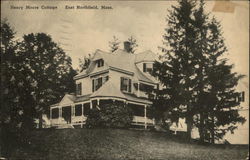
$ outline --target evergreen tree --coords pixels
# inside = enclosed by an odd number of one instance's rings
[[[163,36],[163,43],[165,46],[161,48],[164,54],[162,58],[162,62],[158,62],[155,64],[154,71],[153,75],[157,77],[163,86],[164,88],[160,94],[163,99],[166,99],[166,103],[163,102],[165,110],[169,112],[165,114],[168,114],[186,118],[188,137],[191,138],[191,131],[193,123],[194,109],[194,93],[193,88],[197,85],[194,79],[195,73],[194,66],[197,64],[193,61],[195,58],[195,45],[196,31],[194,25],[194,18],[195,2],[193,1],[184,0],[179,2],[178,7],[173,6],[167,19],[168,26],[165,30],[166,32]],[[179,119],[175,117],[174,119]]]
[[[113,40],[109,42],[110,51],[113,53],[114,52],[119,48],[120,42],[117,37],[113,36]]]
[[[129,38],[128,37],[128,42],[130,42],[130,50],[131,48],[130,53],[133,53],[134,54],[136,50],[136,49],[138,46],[136,39],[132,36]]]
[[[239,80],[243,78],[244,76],[234,72],[232,73],[233,65],[227,64],[227,59],[221,57],[227,52],[227,51],[221,31],[221,27],[214,17],[212,18],[208,26],[208,31],[207,52],[210,54],[207,57],[208,61],[207,68],[207,81],[205,88],[206,94],[203,101],[204,101],[203,110],[200,111],[200,115],[206,113],[206,116],[199,121],[203,124],[203,132],[200,133],[201,141],[210,141],[212,144],[216,140],[222,139],[223,137],[228,131],[233,132],[237,127],[237,123],[245,123],[245,118],[241,117],[238,112],[238,107],[240,103],[239,97],[239,93],[235,90]]]
[[[204,12],[204,1],[202,0],[199,3],[195,1],[182,0],[177,7],[173,7],[168,18],[168,28],[165,29],[166,33],[163,37],[165,47],[161,48],[164,54],[161,61],[155,63],[153,75],[156,76],[163,86],[164,89],[155,91],[156,95],[153,106],[162,115],[167,115],[172,120],[178,121],[181,116],[186,118],[188,137],[191,138],[191,132],[193,124],[199,129],[200,139],[202,142],[210,140],[214,143],[214,139],[221,139],[226,132],[235,130],[237,122],[244,123],[244,118],[238,114],[237,106],[240,102],[235,100],[238,94],[235,90],[238,82],[243,76],[231,71],[233,66],[226,64],[227,60],[220,58],[227,50],[221,32],[220,24],[214,18],[210,19],[208,14]],[[159,103],[164,104],[159,108]]]

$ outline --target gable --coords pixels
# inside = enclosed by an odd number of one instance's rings
[[[72,95],[70,95],[66,94],[60,102],[59,105],[62,106],[70,105],[74,103],[74,101],[75,97]]]

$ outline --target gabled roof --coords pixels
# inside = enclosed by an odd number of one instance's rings
[[[64,96],[59,104],[59,105],[63,106],[64,105],[68,105],[74,103],[76,97],[73,95],[69,94],[65,94],[65,96]]]
[[[136,54],[136,56],[135,63],[146,62],[153,62],[157,59],[157,55],[152,52],[151,50],[149,50]]]
[[[107,81],[105,84],[91,95],[90,98],[99,97],[115,97],[119,98],[126,99],[126,98],[122,92],[117,87],[110,82],[112,81]]]
[[[75,79],[83,77],[88,75],[93,72],[98,72],[99,70],[112,69],[117,69],[121,70],[126,71],[129,73],[133,73],[135,78],[138,80],[150,83],[156,83],[149,76],[141,71],[140,71],[136,65],[136,63],[147,61],[153,62],[156,58],[156,56],[153,52],[149,51],[150,50],[137,54],[133,54],[129,53],[124,50],[119,49],[114,52],[115,53],[110,53],[99,50],[96,50],[96,51],[91,61],[90,65],[88,69],[75,76]],[[104,61],[104,66],[105,67],[97,68],[94,61],[102,58]]]

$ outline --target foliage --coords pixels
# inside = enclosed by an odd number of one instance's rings
[[[133,53],[134,54],[136,50],[136,49],[138,46],[136,39],[132,36],[129,38],[128,37],[128,42],[130,42],[130,50],[131,48],[130,53]]]
[[[15,32],[6,19],[1,21],[1,97],[0,120],[1,136],[0,143],[0,152],[4,155],[8,156],[14,148],[13,147],[20,143],[23,140],[20,138],[24,137],[24,132],[33,128],[34,126],[34,119],[33,119],[36,115],[34,108],[30,107],[34,104],[33,101],[28,100],[33,98],[29,93],[29,84],[25,80],[25,76],[22,72],[23,68],[22,61],[23,60],[18,51],[19,46],[19,42],[15,41]]]
[[[156,115],[164,119],[169,119],[173,122],[178,121],[179,118],[186,118],[188,137],[191,138],[191,130],[194,125],[198,127],[201,141],[219,139],[223,137],[227,131],[234,131],[238,122],[243,123],[245,119],[238,114],[237,106],[240,102],[234,101],[238,94],[235,90],[239,80],[244,76],[231,72],[233,66],[227,64],[227,60],[220,57],[227,52],[221,32],[221,28],[218,22],[213,17],[212,20],[204,10],[204,2],[201,0],[199,3],[196,1],[183,0],[178,2],[178,6],[173,6],[167,19],[168,26],[165,30],[166,32],[163,36],[163,40],[164,47],[161,47],[163,54],[161,61],[155,62],[153,75],[157,77],[163,87],[163,90],[155,90],[156,97],[153,101],[153,105]],[[165,105],[159,106],[161,104]]]
[[[35,34],[31,33],[32,34],[24,35],[23,40],[20,46],[22,57],[23,57],[24,73],[22,73],[26,75],[26,81],[31,85],[30,89],[30,93],[33,97],[36,111],[41,117],[41,113],[48,112],[50,105],[55,103],[62,97],[65,92],[73,92],[75,88],[74,84],[73,77],[76,74],[71,65],[71,58],[67,56],[63,50],[54,42],[50,36],[43,33],[39,33]]]
[[[120,42],[116,36],[113,36],[112,42],[111,40],[109,43],[110,51],[113,53],[114,52],[119,48]]]
[[[88,56],[84,56],[84,57],[83,61],[82,59],[79,59],[79,72],[83,72],[82,71],[87,69],[89,67],[91,59],[91,54],[88,54]]]
[[[194,52],[195,44],[195,39],[196,31],[194,26],[193,13],[195,9],[195,3],[192,1],[183,0],[178,2],[178,7],[173,6],[167,19],[168,26],[165,30],[166,32],[163,36],[163,43],[166,47],[161,47],[162,51],[164,54],[161,61],[155,63],[152,75],[156,77],[160,81],[163,88],[162,90],[155,90],[156,98],[154,101],[153,107],[157,110],[161,117],[161,118],[165,119],[169,116],[162,116],[165,115],[176,115],[177,117],[172,117],[173,119],[178,121],[179,117],[186,117],[187,126],[188,132],[188,137],[191,137],[191,130],[193,123],[193,119],[192,121],[194,106],[193,107],[194,99],[194,90],[190,90],[190,88],[194,88],[197,83],[194,79],[189,78],[195,75],[195,62],[193,62],[195,56]],[[179,114],[172,114],[172,112],[177,110]],[[164,104],[160,108],[158,103]]]
[[[94,108],[90,110],[89,111],[86,122],[86,126],[87,128],[91,128],[102,127],[102,121],[100,113],[100,110],[96,108]]]
[[[53,42],[51,37],[43,33],[32,34],[24,35],[22,40],[15,41],[15,33],[6,20],[3,21],[1,21],[1,110],[0,115],[1,135],[6,135],[7,137],[1,137],[2,140],[10,145],[10,146],[14,144],[10,141],[5,141],[9,139],[17,140],[21,143],[25,142],[26,133],[35,127],[34,123],[34,119],[42,116],[42,113],[47,113],[49,105],[50,105],[56,102],[61,98],[65,91],[74,91],[75,87],[74,86],[73,77],[75,73],[71,66],[71,60],[57,44]],[[2,148],[7,150],[8,153],[8,147]]]
[[[120,104],[116,104],[112,103],[114,104],[106,104],[102,106],[100,110],[96,109],[92,109],[89,115],[88,116],[86,124],[88,128],[97,127],[116,128],[125,128],[129,127],[131,123],[133,118],[131,109],[128,107],[124,105]]]

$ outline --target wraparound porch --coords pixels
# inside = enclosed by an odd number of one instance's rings
[[[68,104],[53,106],[51,106],[50,111],[50,116],[51,126],[54,127],[59,127],[65,125],[78,126],[83,127],[83,126],[86,122],[89,110],[95,107],[99,108],[102,104],[116,102],[116,103],[120,103],[127,106],[132,108],[133,113],[134,117],[133,118],[132,125],[139,126],[143,126],[146,130],[148,126],[153,126],[154,124],[154,120],[149,118],[148,117],[147,109],[150,105],[150,104],[134,102],[119,98],[113,97],[112,98],[108,97],[102,97],[100,98],[91,98],[93,99],[87,101]]]

